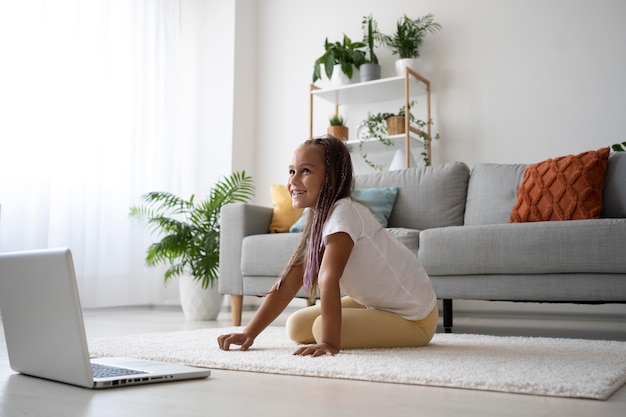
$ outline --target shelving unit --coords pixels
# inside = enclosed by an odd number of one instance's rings
[[[426,121],[431,120],[430,109],[430,81],[418,73],[406,67],[404,76],[391,77],[367,82],[346,85],[334,88],[321,89],[313,84],[310,85],[309,106],[310,110],[309,119],[309,137],[313,136],[314,97],[317,97],[335,105],[335,113],[339,113],[339,106],[361,104],[379,101],[386,101],[404,98],[404,105],[407,109],[411,98],[420,95],[426,95]],[[410,143],[412,139],[422,142],[421,136],[424,132],[410,125],[408,116],[405,120],[405,134],[400,136],[404,136],[406,160],[405,164],[408,169],[410,165]],[[431,126],[427,123],[426,134],[431,138]],[[431,148],[429,142],[426,151],[431,160]],[[396,135],[391,139],[397,139]]]

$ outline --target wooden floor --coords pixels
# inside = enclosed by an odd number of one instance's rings
[[[0,417],[25,416],[155,416],[252,416],[256,417],[305,416],[430,416],[569,416],[602,417],[626,415],[626,387],[622,388],[607,401],[569,399],[454,389],[363,382],[214,370],[211,377],[205,380],[120,388],[101,391],[94,391],[15,374],[10,371],[2,332],[0,346]],[[626,323],[624,315],[607,314],[590,317],[583,315],[496,313],[455,313],[455,332],[506,335],[524,335],[626,340]],[[112,336],[146,332],[155,332],[230,326],[229,312],[224,311],[216,322],[187,322],[179,310],[172,308],[129,308],[85,311],[85,319],[88,337]],[[286,316],[282,316],[273,324],[282,325]],[[244,323],[250,316],[252,312],[244,312]]]

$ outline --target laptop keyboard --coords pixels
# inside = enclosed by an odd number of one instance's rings
[[[129,369],[110,366],[95,363],[91,363],[93,376],[95,378],[102,378],[122,376],[131,375],[144,374],[147,372]]]

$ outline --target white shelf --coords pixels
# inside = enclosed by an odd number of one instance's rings
[[[405,103],[409,103],[409,98],[420,95],[426,95],[426,103],[425,120],[430,120],[430,81],[409,68],[405,68],[405,75],[346,85],[338,87],[321,89],[314,85],[310,84],[309,107],[309,137],[313,136],[313,113],[315,97],[322,99],[335,105],[335,110],[339,113],[339,106],[345,105],[366,104],[372,102],[378,102],[404,99]],[[425,144],[412,125],[407,133],[389,137],[398,149],[403,146],[399,142],[404,142],[404,148],[412,148],[415,143]],[[364,151],[373,152],[388,150],[380,141],[373,139],[364,142]],[[360,140],[355,140],[346,142],[353,149],[359,146]],[[430,144],[427,144],[425,152],[430,159]],[[430,123],[426,128],[426,134],[431,135]],[[406,167],[410,167],[410,160],[406,159]]]
[[[404,88],[405,76],[397,76],[371,81],[346,85],[338,87],[314,90],[310,93],[315,97],[319,97],[336,105],[347,105],[360,104],[377,101],[385,101],[399,98],[404,96],[405,92]],[[409,76],[409,81],[410,95],[412,96],[425,94],[427,87],[423,82],[415,78]]]
[[[394,143],[394,147],[387,147],[376,138],[372,138],[364,140],[363,145],[363,150],[366,152],[377,152],[390,150],[403,148],[406,140],[405,134],[399,134],[386,137]],[[412,134],[410,135],[411,141],[410,146],[418,145],[423,146],[423,140],[421,140],[419,136]],[[360,140],[350,140],[346,142],[346,145],[351,146],[353,152],[358,152],[359,148]]]

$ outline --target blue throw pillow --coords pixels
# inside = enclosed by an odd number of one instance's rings
[[[397,197],[398,187],[388,187],[384,188],[368,188],[354,189],[352,193],[352,198],[364,204],[369,208],[373,215],[383,227],[387,227],[388,221],[394,206]],[[302,232],[306,223],[308,209],[306,209],[296,223],[292,225],[289,231],[293,233]]]
[[[289,232],[294,233],[298,233],[303,231],[306,224],[309,208],[306,208],[303,212],[299,219],[293,224],[289,230]]]

